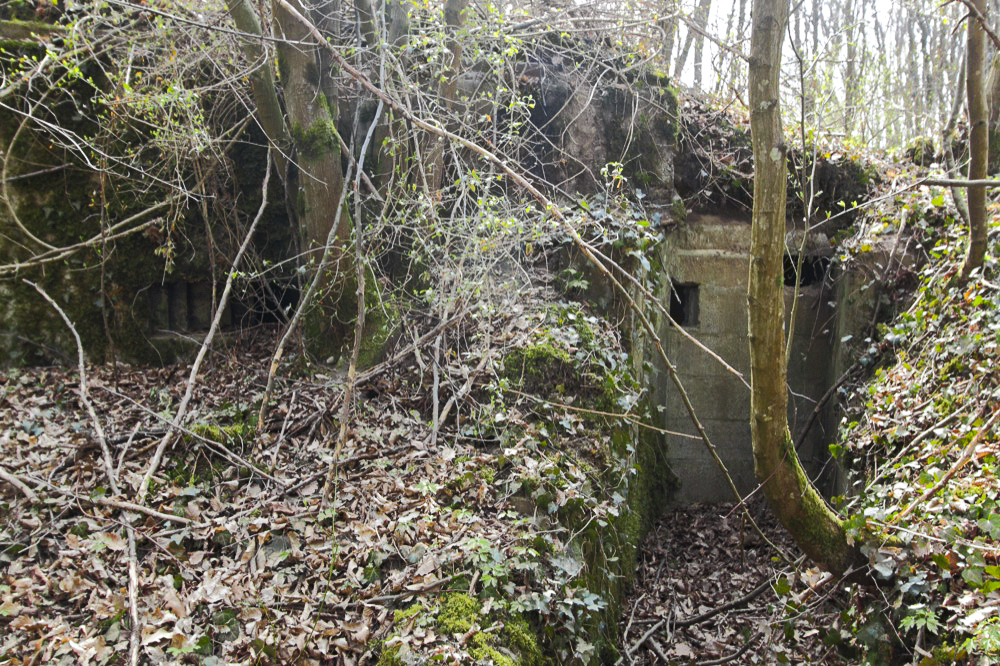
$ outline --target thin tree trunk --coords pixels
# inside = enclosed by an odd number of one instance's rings
[[[457,77],[461,66],[462,44],[457,35],[463,24],[469,0],[446,0],[444,12],[448,35],[447,46],[450,56],[450,63],[439,86],[439,94],[446,110],[450,112],[454,108],[456,99]],[[438,136],[428,136],[428,148],[424,150],[425,160],[424,168],[426,181],[432,196],[436,196],[443,182],[445,141]]]
[[[696,38],[703,40],[693,29],[687,27],[685,41],[675,64],[674,73],[674,79],[680,80],[684,68],[692,45]],[[693,21],[700,27],[704,27],[704,20],[707,20],[707,8],[710,7],[711,0],[699,0],[699,3],[695,10],[693,17]],[[702,22],[698,19],[702,16],[706,17]]]
[[[318,88],[325,97],[331,120],[335,127],[339,120],[339,92],[336,79],[336,65],[329,53],[322,49],[316,49],[319,65],[318,73],[319,81]],[[337,35],[340,10],[340,0],[322,0],[311,5],[311,15],[313,22],[325,35]],[[339,169],[339,149],[338,147],[337,158]]]
[[[846,58],[845,63],[844,88],[843,130],[846,137],[850,137],[853,133],[855,109],[859,88],[857,54],[858,19],[855,15],[855,6],[852,0],[847,0],[844,6],[844,23],[846,27]]]
[[[705,38],[700,32],[695,38],[694,55],[694,87],[699,90],[702,89],[702,78],[704,46]],[[708,19],[711,9],[711,0],[705,0],[695,17],[695,21],[702,30],[706,29]]]
[[[751,364],[751,425],[755,471],[773,511],[803,550],[818,564],[836,573],[845,572],[855,559],[855,550],[849,545],[843,524],[811,484],[797,456],[788,428],[786,370],[784,350],[784,298],[781,278],[784,241],[787,170],[779,107],[779,91],[781,52],[789,0],[753,0],[750,69],[751,128],[755,170],[748,305]]]
[[[980,180],[986,177],[988,161],[988,119],[983,84],[985,33],[979,21],[970,16],[968,20],[968,35],[966,79],[970,132],[970,160],[968,174],[969,180]],[[969,243],[967,253],[960,272],[961,279],[967,279],[974,270],[982,265],[986,248],[986,189],[982,186],[973,186],[968,189],[969,223]],[[973,0],[974,7],[985,16],[986,0]]]
[[[679,0],[668,0],[667,7],[667,16],[659,19],[659,25],[663,32],[663,45],[660,57],[663,64],[662,69],[665,74],[669,74],[671,60],[673,53],[679,18],[678,15],[680,9]]]
[[[382,117],[375,133],[371,148],[374,175],[373,181],[377,187],[384,191],[391,179],[393,170],[406,159],[407,147],[405,123],[400,122],[393,110],[389,109]],[[394,50],[401,53],[406,47],[409,40],[409,0],[387,0],[385,7],[385,29],[387,33],[385,43],[379,43],[377,48]],[[387,81],[379,80],[379,86],[387,86]],[[388,71],[385,76],[391,79],[394,75]]]
[[[732,62],[732,67],[730,71],[732,89],[735,90],[742,86],[744,67],[744,60],[733,57]],[[736,32],[737,43],[741,45],[741,50],[746,30],[746,14],[747,0],[739,0],[739,13]]]
[[[284,182],[287,165],[287,153],[290,148],[290,137],[278,98],[269,56],[262,40],[262,29],[256,13],[247,0],[229,0],[228,10],[238,30],[257,39],[245,37],[241,40],[241,46],[244,53],[254,66],[250,76],[254,100],[256,104],[256,116],[265,135],[275,148],[273,154],[279,175]]]
[[[940,55],[932,52],[930,48],[930,32],[929,19],[926,14],[922,13],[918,18],[918,26],[920,33],[920,38],[922,62],[922,76],[920,92],[925,98],[925,114],[921,124],[925,127],[934,126],[930,124],[939,117],[938,112],[936,90],[933,84],[933,73],[934,63],[940,60]],[[927,137],[930,133],[925,130],[921,133]]]
[[[923,105],[924,101],[920,85],[920,78],[918,68],[921,55],[916,39],[914,25],[916,19],[912,13],[912,9],[907,8],[906,25],[906,33],[909,53],[907,71],[907,90],[917,93],[906,96],[910,103],[906,106],[909,109],[907,127],[910,137],[915,137],[919,135],[923,118]]]

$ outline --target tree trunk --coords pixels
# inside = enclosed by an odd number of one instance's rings
[[[330,99],[323,90],[324,74],[318,47],[303,46],[313,40],[304,26],[276,2],[273,6],[276,33],[296,44],[278,43],[279,71],[299,175],[295,203],[305,265],[316,265],[329,237],[343,186],[339,137],[336,127],[336,99]],[[349,252],[350,218],[348,211],[344,210],[334,237],[327,274],[321,277],[321,296],[316,304],[306,304],[310,309],[304,319],[303,332],[307,350],[321,360],[338,359],[349,337],[350,325],[355,315],[356,289],[352,259]],[[300,13],[305,13],[297,0],[289,1]]]
[[[983,26],[971,15],[967,21],[967,53],[966,82],[970,131],[970,157],[968,177],[971,181],[983,179],[987,176],[988,154],[988,119],[983,84],[983,75],[985,38]],[[982,186],[969,186],[968,191],[969,225],[969,243],[967,253],[960,272],[960,279],[967,279],[974,270],[982,265],[986,248],[986,188]],[[985,16],[986,0],[973,0],[974,7]]]
[[[664,74],[669,74],[671,60],[673,53],[679,18],[678,14],[680,10],[679,4],[679,0],[668,0],[666,7],[667,16],[660,18],[658,24],[663,32],[663,42],[661,54],[662,70]]]
[[[371,162],[373,166],[373,183],[388,196],[386,189],[398,164],[405,163],[408,152],[407,129],[406,124],[400,121],[393,110],[389,108],[380,121],[373,139],[371,149]],[[384,7],[386,35],[385,43],[378,42],[377,48],[395,51],[394,57],[405,50],[409,41],[409,12],[411,5],[410,0],[387,0]],[[387,79],[394,79],[395,73],[391,71],[385,73]],[[380,80],[379,85],[385,87],[389,81]]]
[[[379,46],[379,40],[375,21],[376,15],[371,0],[355,0],[355,4],[359,22],[361,35],[365,42],[368,48],[374,49]]]
[[[702,34],[698,34],[695,39],[694,54],[694,87],[700,91],[702,88],[702,76],[704,45],[705,39]],[[695,20],[698,26],[703,30],[707,28],[707,23],[711,8],[711,0],[705,0],[704,5],[699,7],[699,13],[695,16]]]
[[[462,54],[462,44],[458,36],[464,21],[468,0],[446,0],[444,12],[447,34],[447,46],[450,56],[450,61],[439,86],[439,95],[447,112],[453,111],[455,105],[458,73],[460,69]],[[425,178],[430,195],[436,198],[443,182],[445,142],[441,137],[430,135],[427,140],[428,144],[423,153]]]
[[[782,274],[782,255],[784,244],[787,171],[785,146],[782,135],[779,101],[781,51],[788,11],[788,0],[753,0],[752,29],[749,77],[752,139],[755,169],[748,304],[751,365],[751,425],[755,471],[773,511],[806,554],[818,564],[835,573],[843,573],[854,561],[857,552],[849,545],[843,524],[811,484],[797,456],[788,428],[786,370],[784,347],[784,300]]]
[[[859,89],[859,70],[857,59],[858,20],[855,15],[857,7],[853,4],[852,0],[848,0],[844,5],[843,19],[845,28],[846,51],[844,81],[843,130],[846,138],[853,136],[855,110]]]
[[[675,64],[674,73],[674,80],[680,81],[692,44],[697,40],[703,41],[704,37],[698,34],[689,26],[686,31],[686,37]],[[708,11],[710,7],[711,0],[699,0],[699,3],[695,10],[692,20],[698,27],[703,27],[703,23],[707,23]],[[699,19],[704,15],[704,19]]]
[[[242,50],[254,67],[250,74],[252,90],[257,109],[257,119],[265,135],[275,148],[274,157],[279,176],[284,183],[287,166],[287,155],[290,148],[290,137],[278,98],[270,60],[262,39],[262,29],[255,11],[247,0],[228,0],[228,10],[238,30],[248,35],[253,35],[259,39],[244,37],[241,41]]]

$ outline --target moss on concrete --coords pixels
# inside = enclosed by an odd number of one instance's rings
[[[561,441],[560,409],[555,410],[548,428],[554,434],[549,445],[558,451],[548,457],[556,463],[534,479],[523,479],[519,497],[533,505],[530,512],[551,517],[576,537],[564,548],[583,565],[579,576],[567,584],[572,593],[601,602],[576,606],[573,632],[545,625],[542,635],[546,654],[572,653],[580,639],[596,647],[590,662],[612,663],[617,657],[617,625],[621,601],[635,574],[639,541],[666,504],[673,487],[661,435],[610,415],[622,411],[621,396],[638,394],[639,386],[628,369],[637,362],[622,362],[607,352],[618,348],[618,341],[609,338],[610,332],[576,303],[551,305],[533,343],[510,353],[505,360],[503,375],[523,391],[597,413],[575,412],[575,416],[585,421],[586,437]],[[588,482],[587,497],[577,496],[555,501],[569,486],[582,487],[567,477],[563,461],[585,472]],[[649,417],[649,405],[642,401],[630,411]],[[536,552],[545,553],[544,543],[536,545]],[[607,507],[595,516],[594,505]]]
[[[573,360],[565,349],[557,347],[550,341],[542,341],[513,351],[505,358],[502,375],[526,392],[543,396],[551,396],[564,393],[566,383],[574,374]]]

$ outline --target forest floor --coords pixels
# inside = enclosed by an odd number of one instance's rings
[[[139,541],[141,649],[155,663],[287,663],[299,658],[320,663],[375,663],[387,638],[425,656],[466,663],[477,660],[470,646],[443,636],[438,623],[412,621],[414,604],[444,603],[455,582],[486,599],[525,592],[515,553],[536,542],[537,534],[524,528],[524,509],[498,480],[494,453],[470,442],[430,444],[431,430],[419,416],[424,400],[400,371],[382,372],[362,387],[364,401],[340,465],[337,511],[321,507],[333,432],[329,415],[338,398],[323,376],[280,384],[268,426],[259,437],[250,430],[251,396],[262,391],[272,335],[263,330],[233,345],[241,351],[213,356],[200,380],[194,400],[203,419],[170,451],[146,509],[123,512],[110,499],[91,423],[78,399],[78,376],[74,368],[43,368],[11,372],[0,378],[0,449],[5,465],[37,498],[4,492],[0,592],[0,622],[9,628],[0,648],[11,664],[122,663],[128,640],[128,547],[124,521],[132,516]],[[819,571],[802,567],[796,575],[728,504],[681,508],[662,517],[645,539],[633,592],[622,604],[620,651],[628,663],[775,663],[780,657],[795,663],[845,664],[824,640],[845,600]],[[164,434],[164,420],[179,399],[186,365],[151,368],[105,365],[88,368],[89,393],[104,424],[115,467],[128,486],[137,486],[149,456]],[[751,508],[768,538],[788,554],[797,551],[759,502]],[[777,592],[802,602],[792,612]],[[511,444],[505,454],[516,460],[521,443]]]
[[[634,588],[625,603],[621,626],[621,651],[627,664],[687,663],[710,664],[736,663],[745,664],[799,663],[833,665],[855,663],[839,654],[834,646],[839,639],[840,616],[848,597],[830,583],[831,578],[799,561],[790,566],[752,528],[734,504],[681,507],[663,516],[645,539]],[[798,553],[788,536],[759,501],[750,500],[751,511],[768,540],[788,556]],[[838,640],[831,642],[831,632],[835,632]]]
[[[639,401],[611,372],[628,364],[614,327],[575,305],[506,290],[512,296],[491,309],[414,323],[390,358],[363,377],[340,455],[333,503],[323,502],[324,485],[337,443],[343,378],[315,372],[280,380],[262,428],[255,420],[275,335],[268,329],[246,332],[210,357],[195,386],[192,421],[171,446],[143,506],[127,502],[145,474],[184,389],[188,367],[87,366],[88,390],[108,451],[81,399],[76,367],[10,370],[0,377],[0,657],[10,664],[124,664],[132,631],[150,663],[368,663],[481,662],[530,664],[592,657],[602,648],[581,639],[608,608],[608,599],[589,590],[578,539],[627,512],[623,495],[598,488],[609,470],[623,480],[631,469],[614,469],[607,409],[630,411]],[[619,654],[625,663],[900,663],[991,663],[1000,653],[1000,428],[1000,235],[994,223],[986,266],[965,285],[951,279],[964,249],[964,235],[943,207],[944,195],[924,187],[873,215],[843,251],[865,256],[887,240],[911,244],[885,267],[915,300],[886,290],[881,297],[901,314],[857,345],[858,377],[838,393],[847,414],[833,451],[859,482],[835,500],[869,564],[866,587],[833,579],[803,562],[760,505],[750,507],[775,549],[750,530],[731,506],[688,507],[666,515],[654,527],[639,554],[636,584],[621,608]],[[535,356],[544,370],[503,371],[502,358]],[[583,400],[603,397],[610,377],[619,401],[595,413]],[[529,395],[528,373],[536,386],[561,395],[558,402]],[[547,653],[522,618],[541,618]],[[108,472],[126,492],[112,497]],[[440,341],[436,364],[427,342]],[[606,552],[605,565],[623,560]]]
[[[624,495],[602,491],[600,479],[611,479],[620,493],[627,493],[627,456],[613,456],[605,418],[589,416],[582,401],[557,407],[522,393],[532,387],[560,391],[566,403],[606,394],[625,357],[610,326],[546,295],[509,292],[513,301],[434,322],[416,322],[392,357],[359,377],[356,405],[337,461],[331,501],[323,502],[324,487],[339,438],[343,377],[314,373],[279,381],[262,428],[254,427],[274,340],[273,331],[246,332],[208,360],[196,382],[192,418],[156,469],[146,502],[132,502],[183,394],[189,367],[87,366],[87,391],[102,434],[81,400],[80,378],[74,366],[13,370],[0,375],[0,660],[10,664],[126,664],[130,640],[136,639],[147,663],[222,663],[403,664],[442,660],[447,663],[541,664],[543,631],[547,656],[563,661],[603,649],[583,639],[609,600],[590,591],[583,550],[594,547],[598,523],[609,529],[627,516]],[[440,362],[425,348],[405,341],[441,340]],[[114,476],[123,492],[114,497],[107,477]],[[615,552],[611,543],[599,545],[608,558]]]

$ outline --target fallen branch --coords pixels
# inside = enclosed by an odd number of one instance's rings
[[[663,619],[658,621],[649,629],[635,642],[629,647],[626,650],[625,656],[630,658],[638,649],[654,636],[657,631],[667,623],[667,619]],[[616,663],[616,666],[622,662],[623,658],[620,657]]]
[[[184,516],[169,514],[141,505],[126,501],[107,498],[94,498],[84,495],[80,495],[51,483],[40,479],[29,478],[38,488],[57,493],[75,500],[97,506],[144,514],[150,517],[165,521],[191,525],[196,522]]]
[[[57,312],[74,337],[77,350],[80,398],[92,422],[102,453],[102,461],[109,485],[115,496],[121,495],[104,429],[90,399],[87,385],[84,353],[81,339],[74,325],[61,307],[37,284],[24,279],[23,281],[34,288]],[[139,655],[141,631],[138,612],[138,564],[134,528],[127,520],[125,524],[128,541],[128,559],[127,563],[129,608],[131,622],[129,660],[130,666],[137,666],[139,662]]]
[[[671,627],[676,628],[681,628],[696,625],[724,612],[730,610],[744,606],[759,596],[772,585],[770,580],[766,580],[745,595],[700,614],[672,622]],[[626,656],[630,657],[645,643],[651,640],[656,633],[667,623],[668,619],[660,619],[626,650]],[[743,652],[736,653],[737,658]],[[622,663],[620,659],[615,663]]]
[[[638,427],[662,434],[701,441],[699,436],[662,428],[645,423],[639,418],[628,413],[609,412],[566,404],[542,398],[509,387],[504,389],[509,392],[545,405],[580,413],[623,420]]]
[[[973,451],[978,443],[1000,416],[1000,410],[996,410],[988,421],[984,424],[965,448],[957,461],[942,477],[939,481],[925,491],[920,497],[909,504],[906,508],[891,519],[889,524],[895,524],[907,517],[916,507],[922,504],[945,486],[955,474],[971,460]],[[988,407],[988,402],[979,413],[982,414]]]
[[[717,659],[705,661],[697,662],[696,666],[716,666],[734,661],[744,654],[750,647],[753,643],[761,637],[762,633],[759,631],[745,642],[743,646],[737,651],[731,654]]]
[[[648,640],[653,651],[661,661],[663,663],[670,663],[670,661],[666,654],[664,650],[655,639],[651,638]]]
[[[22,493],[31,502],[38,502],[39,498],[30,487],[25,484],[19,477],[8,471],[0,464],[0,479],[6,482]]]
[[[356,387],[365,385],[372,380],[385,375],[388,369],[404,360],[419,349],[423,345],[442,331],[458,323],[468,311],[468,307],[464,307],[450,318],[440,323],[405,347],[385,361],[358,374],[356,381]],[[299,423],[288,433],[289,437],[300,435],[305,429],[312,427],[328,413],[339,405],[338,401],[343,398],[343,391],[333,396],[326,406],[319,409]]]
[[[713,609],[697,615],[681,619],[674,623],[674,627],[686,627],[701,623],[726,611],[744,606],[759,596],[772,586],[770,580],[766,580],[755,588],[743,596],[721,605]]]
[[[435,419],[432,430],[431,439],[431,447],[436,444],[440,426],[447,418],[451,409],[456,405],[458,401],[462,400],[471,389],[476,377],[485,369],[492,359],[492,354],[489,350],[489,334],[487,330],[486,346],[487,350],[476,367],[470,374],[463,386],[455,394],[451,395]]]

